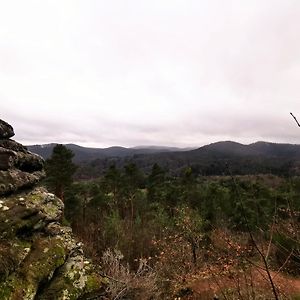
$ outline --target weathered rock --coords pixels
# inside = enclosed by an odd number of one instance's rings
[[[21,193],[17,195],[12,195],[0,201],[0,238],[7,238],[17,236],[25,235],[32,231],[41,230],[45,228],[49,223],[60,220],[62,216],[64,207],[63,202],[52,194],[48,193],[46,189],[42,188],[35,188],[34,191]]]
[[[2,195],[6,195],[23,189],[32,187],[45,177],[45,172],[43,171],[38,171],[31,173],[21,171],[17,169],[10,169],[6,171],[0,171],[0,196]]]
[[[44,161],[43,158],[36,154],[31,153],[27,151],[18,152],[8,149],[1,147],[0,148],[0,170],[7,170],[14,167],[19,169],[23,171],[30,172],[38,171],[42,170],[44,165]]]
[[[82,290],[86,294],[92,291],[97,291],[98,295],[103,293],[106,280],[99,276],[95,271],[90,261],[85,258],[82,251],[81,246],[77,244],[77,249],[74,245],[65,263],[57,270],[56,275],[42,291],[41,290],[37,298],[38,299],[47,299],[51,300],[57,297],[56,299],[78,299],[82,294]]]
[[[15,153],[11,150],[10,150],[0,147],[0,170],[7,170],[12,167],[14,163],[14,159]]]
[[[54,273],[54,271],[64,263],[67,254],[62,241],[56,237],[57,238],[50,238],[40,236],[42,237],[36,237],[30,245],[30,248],[27,247],[23,250],[28,253],[19,264],[17,269],[8,276],[5,282],[0,285],[0,299],[33,299],[37,293],[40,283],[48,280],[49,276]]]
[[[59,222],[63,211],[63,202],[52,194],[48,193],[46,189],[39,187],[30,192],[24,192],[4,198],[0,202],[0,299],[77,299],[83,295],[103,288],[105,282],[92,265],[83,255],[82,244],[75,241],[70,228],[62,226]]]
[[[25,152],[17,152],[15,157],[14,158],[14,162],[13,166],[23,171],[27,172],[31,172],[40,171],[43,169],[44,165],[44,161],[42,157],[36,154],[34,154],[29,152],[23,153]]]
[[[83,256],[83,252],[71,235],[68,230],[62,230],[60,235],[49,237],[44,234],[36,235],[32,241],[28,242],[18,239],[14,241],[15,249],[13,253],[11,251],[12,247],[6,247],[3,254],[6,268],[0,269],[0,274],[5,280],[0,281],[0,299],[50,299],[77,299],[83,295],[95,291],[101,291],[106,282],[99,276],[90,262]],[[6,254],[14,254],[14,259],[8,257]]]
[[[52,194],[48,193],[46,189],[39,187],[30,192],[23,192],[0,199],[0,299],[6,300],[23,299],[77,299],[81,298],[86,299],[84,295],[91,292],[99,291],[103,292],[105,281],[92,266],[91,262],[84,257],[81,243],[76,242],[69,227],[62,226],[59,222],[63,212],[63,202]]]
[[[13,127],[6,122],[0,119],[0,138],[7,138],[7,139],[12,137],[13,135],[14,137],[14,132]]]
[[[13,140],[9,139],[0,139],[0,147],[15,151],[20,152],[28,152],[27,148],[21,144]]]
[[[46,176],[43,170],[44,161],[41,157],[30,152],[20,144],[8,138],[14,134],[12,127],[5,122],[0,120],[0,299],[7,300],[24,299],[28,300],[39,299],[87,299],[85,295],[99,295],[106,281],[96,271],[92,265],[84,256],[81,243],[76,242],[69,227],[62,226],[60,222],[62,218],[64,206],[63,202],[44,188],[35,185]]]

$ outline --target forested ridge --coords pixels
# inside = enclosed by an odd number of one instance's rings
[[[129,163],[133,163],[146,174],[150,174],[153,164],[157,163],[173,175],[179,175],[184,168],[191,167],[196,175],[210,176],[211,175],[228,175],[228,169],[233,174],[237,175],[262,174],[272,174],[283,176],[299,175],[300,165],[300,145],[261,142],[245,145],[234,142],[228,141],[226,142],[219,142],[208,145],[192,150],[156,147],[142,148],[133,148],[113,147],[102,149],[81,147],[76,145],[69,144],[65,146],[74,153],[74,162],[79,166],[75,175],[76,179],[89,179],[96,178],[103,175],[108,167],[113,164],[120,168],[122,168]],[[35,146],[29,146],[30,150],[42,156],[46,159],[50,157],[52,151],[55,144]]]
[[[133,161],[125,161],[120,165],[113,161],[95,178],[87,180],[77,179],[64,186],[65,218],[70,224],[78,238],[84,242],[85,250],[112,280],[109,289],[116,299],[172,299],[176,298],[189,299],[227,299],[296,299],[300,294],[299,276],[300,250],[299,246],[300,188],[300,178],[288,172],[276,174],[237,175],[231,160],[225,160],[222,174],[202,175],[194,166],[185,166],[176,173],[155,162],[147,173]],[[222,143],[222,152],[212,144],[206,150],[209,157],[213,151],[216,158],[228,151],[228,156],[242,155],[240,149],[249,147],[238,144]],[[277,159],[286,155],[281,146],[259,143],[252,145],[251,150],[260,153],[266,149],[273,153],[277,151]],[[288,145],[291,157],[296,158],[298,146]],[[47,183],[56,174],[49,172]],[[265,162],[258,160],[257,165]],[[198,155],[197,150],[191,151]]]

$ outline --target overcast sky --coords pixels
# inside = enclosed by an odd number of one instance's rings
[[[0,0],[0,117],[13,125],[16,133],[15,139],[26,144],[58,142],[102,147],[114,145],[130,146],[143,145],[198,146],[219,140],[232,140],[249,143],[261,140],[279,142],[300,143],[300,129],[288,113],[292,112],[300,118],[300,1],[296,0],[96,0],[48,0],[27,1]]]

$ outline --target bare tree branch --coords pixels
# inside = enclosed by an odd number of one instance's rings
[[[300,126],[300,125],[297,119],[293,114],[294,113],[290,113],[290,114],[294,119],[298,126],[299,128]]]

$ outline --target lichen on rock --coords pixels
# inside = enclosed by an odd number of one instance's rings
[[[6,300],[25,299],[31,300],[36,299],[84,299],[86,294],[100,295],[106,282],[85,257],[82,248],[82,244],[77,242],[73,237],[71,228],[62,226],[60,222],[62,218],[64,206],[62,201],[43,187],[37,185],[45,175],[43,168],[44,162],[40,156],[30,153],[24,146],[10,139],[14,134],[13,127],[0,119],[0,299]]]

